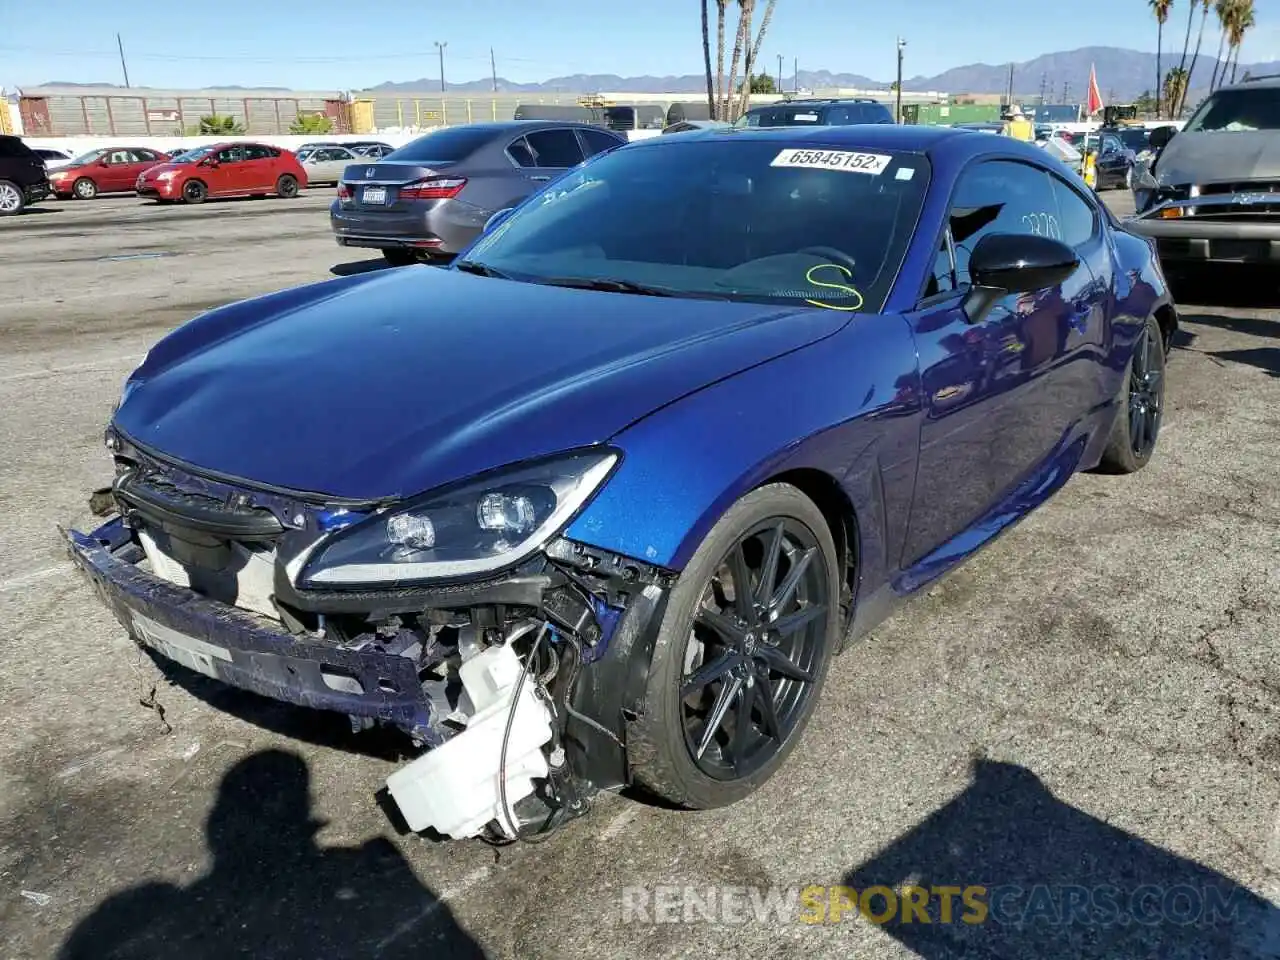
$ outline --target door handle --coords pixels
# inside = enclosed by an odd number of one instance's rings
[[[530,179],[533,181],[548,181],[551,179],[550,175],[538,175],[536,176],[530,176],[529,180]]]

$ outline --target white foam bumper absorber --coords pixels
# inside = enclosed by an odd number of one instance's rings
[[[416,832],[431,828],[443,835],[455,838],[476,837],[488,823],[495,820],[509,833],[508,816],[502,812],[499,783],[499,770],[502,742],[521,669],[519,658],[509,646],[495,646],[487,649],[461,664],[459,677],[475,710],[464,731],[388,776],[387,785],[409,827]],[[535,694],[532,679],[526,678],[519,698],[507,751],[506,795],[509,808],[534,792],[534,779],[548,776],[548,766],[542,749],[552,738],[551,713]]]

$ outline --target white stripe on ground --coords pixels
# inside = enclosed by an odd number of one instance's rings
[[[377,944],[377,950],[382,951],[389,945],[408,933],[421,923],[427,919],[450,900],[464,893],[469,889],[487,878],[491,871],[492,867],[483,867],[466,876],[457,883],[439,894],[436,899],[426,904],[418,913],[402,922]]]
[[[56,565],[4,580],[0,580],[0,593],[21,589],[30,586],[68,570],[67,564]]]

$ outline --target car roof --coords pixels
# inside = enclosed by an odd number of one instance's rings
[[[1237,83],[1229,84],[1219,88],[1228,90],[1246,88],[1273,88],[1280,87],[1280,74],[1267,74],[1254,77],[1247,77]]]

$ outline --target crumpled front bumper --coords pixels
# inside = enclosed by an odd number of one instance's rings
[[[1161,259],[1167,261],[1272,263],[1280,261],[1280,193],[1252,192],[1206,195],[1158,203],[1142,213],[1125,221],[1125,227],[1129,232],[1155,239]]]
[[[66,533],[70,557],[92,582],[100,596],[137,642],[165,656],[234,687],[293,704],[381,720],[408,730],[425,729],[432,712],[420,685],[414,660],[384,652],[344,649],[322,641],[312,641],[282,631],[271,621],[207,598],[152,575],[136,566],[141,552],[118,516],[87,535],[75,530]]]

